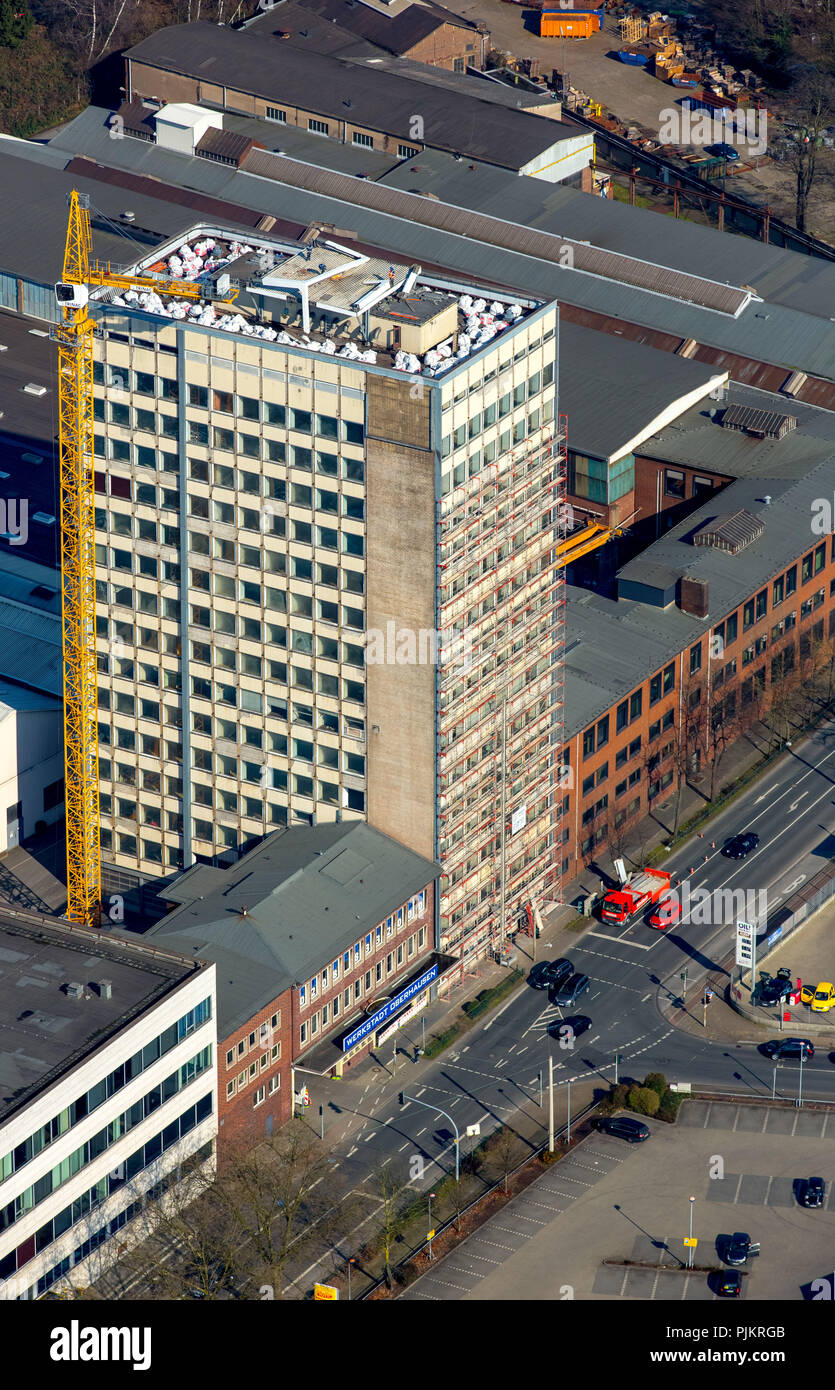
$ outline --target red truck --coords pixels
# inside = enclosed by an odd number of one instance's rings
[[[645,868],[632,876],[617,889],[605,894],[600,913],[602,920],[616,924],[625,924],[642,912],[649,906],[659,901],[670,890],[671,874],[650,868]]]

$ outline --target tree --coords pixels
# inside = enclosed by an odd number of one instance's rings
[[[374,1180],[374,1185],[381,1202],[380,1211],[381,1222],[380,1231],[383,1246],[384,1268],[384,1275],[386,1286],[389,1290],[394,1286],[391,1268],[391,1256],[393,1245],[399,1233],[398,1207],[400,1198],[404,1190],[404,1186],[398,1183],[392,1175],[389,1161],[385,1161],[379,1169]]]
[[[651,1116],[657,1113],[660,1103],[660,1097],[655,1090],[644,1087],[634,1087],[629,1091],[628,1102],[629,1108],[637,1113]]]
[[[0,0],[0,46],[12,49],[17,48],[29,35],[33,26],[33,19],[25,0]]]
[[[661,1099],[667,1090],[666,1077],[661,1073],[657,1072],[653,1072],[646,1075],[643,1083],[643,1087],[656,1092]]]
[[[334,1202],[333,1171],[321,1149],[321,1141],[302,1120],[294,1119],[286,1124],[276,1136],[253,1149],[233,1157],[216,1184],[217,1199],[232,1218],[239,1236],[253,1251],[265,1280],[279,1297],[285,1268],[296,1244],[305,1234],[312,1235],[314,1228],[323,1235],[322,1221],[339,1204]],[[317,1195],[316,1211],[312,1206],[312,1192],[325,1176],[331,1180]]]
[[[820,156],[825,130],[833,119],[833,82],[822,72],[814,72],[797,85],[797,121],[789,136],[788,161],[795,177],[795,220],[799,231],[806,231],[809,196],[818,173]]]

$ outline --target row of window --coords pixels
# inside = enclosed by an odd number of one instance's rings
[[[511,368],[512,364],[520,362],[541,346],[555,338],[555,328],[551,327],[542,336],[531,340],[527,345],[523,343],[517,349],[513,358],[508,358],[499,364],[493,366],[484,374],[483,378],[471,379],[468,386],[465,377],[457,384],[454,397],[443,404],[444,413],[453,405],[480,391]],[[543,386],[550,385],[553,380],[553,364],[546,364],[543,375]]]
[[[171,1050],[180,1042],[211,1019],[211,998],[206,998],[151,1040],[134,1055],[119,1065],[11,1151],[0,1157],[0,1183],[17,1172],[41,1152]]]
[[[212,1062],[212,1049],[210,1045],[181,1066],[105,1126],[19,1194],[13,1201],[0,1208],[0,1231],[8,1228],[51,1195],[131,1130],[195,1080]]]
[[[280,1042],[273,1045],[269,1050],[262,1053],[261,1057],[240,1071],[236,1077],[227,1082],[226,1089],[226,1099],[231,1100],[237,1092],[241,1091],[263,1071],[280,1059],[281,1051],[281,1046]],[[276,1076],[270,1079],[270,1094],[280,1084]]]
[[[34,1240],[30,1237],[0,1264],[1,1277],[23,1267],[36,1253],[40,1253],[73,1226],[85,1219],[111,1195],[129,1182],[204,1120],[212,1114],[212,1096],[210,1091],[159,1133],[138,1149],[73,1202],[37,1230]]]
[[[335,993],[329,1003],[325,1003],[300,1024],[299,1038],[302,1046],[322,1033],[345,1012],[362,999],[363,995],[367,997],[373,994],[384,979],[393,974],[403,965],[405,959],[410,959],[425,946],[426,929],[421,927],[417,934],[410,936],[407,942],[399,944],[396,949],[377,961],[373,971],[369,969],[341,993]]]
[[[322,994],[339,981],[341,973],[346,975],[353,969],[358,969],[363,960],[369,958],[406,925],[424,914],[426,906],[426,890],[421,890],[416,896],[400,907],[373,931],[366,934],[364,940],[357,941],[352,948],[344,952],[342,958],[337,958],[309,981],[309,986],[304,984],[299,987],[299,1007],[303,1008],[316,999],[321,989]]]

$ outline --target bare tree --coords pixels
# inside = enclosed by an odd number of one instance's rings
[[[819,170],[823,137],[826,129],[833,119],[833,81],[822,71],[814,71],[798,84],[796,95],[797,106],[796,123],[789,135],[788,161],[795,177],[795,216],[797,229],[806,231],[809,196]]]
[[[380,1222],[380,1233],[382,1242],[384,1263],[384,1277],[387,1289],[393,1288],[391,1264],[392,1249],[399,1232],[400,1225],[398,1217],[399,1202],[405,1186],[398,1183],[391,1173],[390,1164],[387,1160],[380,1168],[372,1181],[381,1205],[379,1210]]]

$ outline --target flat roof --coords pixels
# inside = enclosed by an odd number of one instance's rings
[[[164,900],[182,904],[150,928],[143,938],[218,964],[218,1036],[225,1038],[274,997],[312,975],[440,874],[440,867],[363,822],[352,821],[291,828],[271,835],[227,870],[197,865],[159,893]]]
[[[14,535],[14,543],[0,535],[0,557],[27,558],[54,569],[59,565],[58,428],[57,388],[58,364],[57,346],[49,340],[47,323],[0,310],[0,473],[0,496],[5,500],[16,499],[17,513],[8,512],[5,520],[16,522],[14,529],[27,538],[22,545]],[[24,531],[19,527],[21,498],[26,500],[27,523]],[[37,518],[54,517],[52,524]]]
[[[159,956],[91,930],[75,929],[29,914],[0,912],[0,1118],[5,1118],[58,1080],[195,971],[194,962]],[[72,982],[84,986],[83,998],[71,998],[64,987]],[[111,981],[111,998],[104,998],[96,987],[101,980]]]

